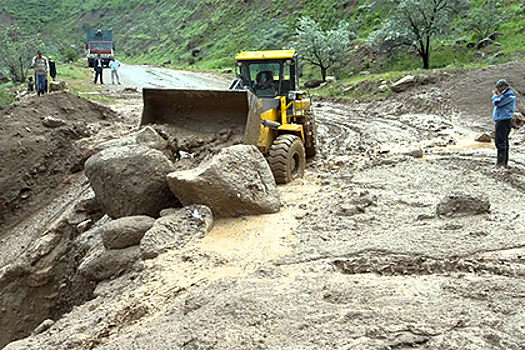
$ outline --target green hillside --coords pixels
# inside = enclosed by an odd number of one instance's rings
[[[367,45],[370,34],[384,24],[396,2],[385,0],[295,0],[291,1],[277,0],[192,0],[178,1],[156,0],[56,0],[50,3],[34,0],[0,0],[0,25],[3,29],[18,25],[20,31],[42,41],[46,54],[64,58],[68,50],[74,49],[81,57],[84,49],[85,33],[88,28],[113,29],[117,56],[126,62],[158,64],[170,60],[173,66],[194,69],[221,69],[232,65],[234,55],[240,50],[285,48],[293,39],[299,18],[308,16],[317,22],[326,30],[335,28],[341,20],[348,21],[356,35],[352,44],[353,49],[348,55],[348,62],[343,62],[328,73],[343,76],[350,76],[364,70],[374,73],[382,73],[394,70],[408,70],[421,68],[420,58],[413,50],[404,49],[383,56],[372,52]],[[525,8],[522,0],[503,0],[498,2],[473,0],[456,0],[462,2],[465,12],[457,13],[447,34],[433,36],[430,68],[435,68],[490,64],[523,58],[525,54],[523,48],[525,37]],[[489,12],[488,5],[493,7],[501,21],[497,29],[502,34],[495,44],[482,49],[468,49],[465,43],[478,41],[476,34],[469,26],[468,11],[481,10],[474,18]],[[315,71],[311,71],[310,77],[315,77]]]

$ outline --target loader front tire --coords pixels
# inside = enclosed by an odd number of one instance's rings
[[[285,134],[283,135],[279,135],[274,141],[269,152],[268,161],[275,178],[277,184],[283,184],[288,183],[296,179],[304,176],[305,166],[305,151],[304,146],[301,140],[298,136],[290,134]]]

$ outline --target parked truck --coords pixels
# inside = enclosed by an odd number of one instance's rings
[[[113,40],[113,35],[111,29],[106,30],[94,29],[88,29],[86,36],[86,53],[89,67],[94,67],[95,60],[100,53],[102,59],[105,66],[108,66],[110,61],[114,54],[114,50],[115,46]]]

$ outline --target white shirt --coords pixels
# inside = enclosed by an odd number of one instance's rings
[[[119,61],[115,59],[114,61],[110,61],[109,66],[111,69],[112,70],[116,71],[120,66],[120,62]]]

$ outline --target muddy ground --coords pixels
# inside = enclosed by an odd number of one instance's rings
[[[525,203],[525,130],[514,130],[511,136],[510,170],[492,170],[496,152],[492,144],[473,141],[480,133],[492,131],[490,96],[495,80],[506,77],[518,94],[518,110],[525,110],[524,64],[516,63],[470,71],[432,73],[424,84],[373,102],[314,101],[319,137],[319,154],[309,163],[305,179],[280,187],[283,206],[278,214],[217,220],[211,232],[186,248],[167,252],[124,275],[97,285],[92,299],[73,308],[69,313],[54,317],[55,322],[47,331],[7,345],[8,349],[460,349],[524,349],[525,339]],[[53,102],[45,113],[28,114],[35,108],[31,98],[1,112],[0,134],[3,152],[2,187],[12,167],[19,175],[2,190],[4,224],[1,231],[0,268],[12,262],[31,241],[46,231],[46,222],[89,189],[78,163],[86,153],[72,161],[58,152],[62,144],[49,148],[31,147],[31,158],[15,157],[19,149],[28,147],[18,134],[52,139],[49,128],[42,128],[41,115],[65,110],[59,117],[76,119],[59,104],[67,98],[50,95],[45,98]],[[95,139],[115,138],[136,130],[141,111],[139,95],[112,107],[112,111],[80,101],[86,125],[100,125],[90,133],[71,136],[66,143],[80,143],[84,152]],[[490,202],[490,210],[476,215],[468,208],[453,207],[450,215],[437,215],[437,208],[451,194]],[[30,181],[21,176],[43,161],[46,171]],[[7,115],[27,116],[23,123],[10,125]]]

